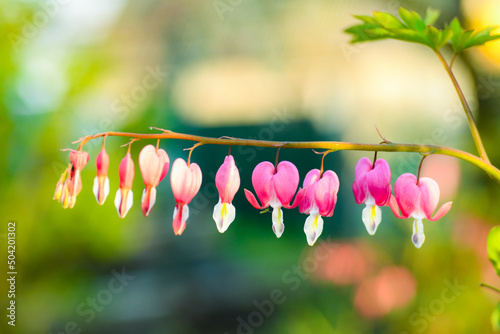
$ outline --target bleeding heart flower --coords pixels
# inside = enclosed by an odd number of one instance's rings
[[[170,160],[166,152],[162,149],[157,149],[152,145],[146,145],[141,151],[139,155],[139,164],[141,172],[145,185],[141,201],[141,208],[144,216],[148,216],[152,209],[156,199],[156,188],[160,182],[167,174],[169,167]]]
[[[403,219],[410,217],[414,218],[412,241],[417,248],[421,247],[425,240],[422,220],[425,218],[432,221],[436,221],[444,216],[451,208],[452,202],[448,202],[442,205],[432,217],[432,215],[438,205],[440,194],[439,186],[433,179],[426,177],[421,177],[418,181],[414,174],[406,173],[398,178],[395,184],[394,191],[395,195],[391,196],[390,205],[391,209],[396,216]]]
[[[369,234],[374,235],[382,218],[382,214],[380,206],[384,206],[389,204],[392,191],[391,183],[391,173],[389,165],[384,159],[377,159],[374,165],[368,158],[364,157],[358,161],[355,170],[355,179],[353,183],[353,191],[355,199],[358,204],[367,204],[363,210],[362,215],[362,219]]]
[[[280,162],[276,168],[272,163],[266,161],[258,164],[255,168],[252,175],[252,183],[256,193],[262,205],[259,205],[253,193],[245,189],[245,196],[252,206],[258,209],[263,209],[271,206],[273,210],[272,214],[273,230],[277,237],[280,238],[284,230],[283,217],[281,207],[290,208],[296,207],[301,201],[305,194],[305,189],[300,189],[295,197],[294,203],[290,205],[297,188],[299,181],[299,174],[297,169],[293,163],[286,161]]]
[[[73,208],[76,202],[76,198],[82,189],[81,172],[89,160],[89,156],[87,152],[71,150],[69,158],[71,163],[71,168],[68,172],[68,177],[64,183],[61,197],[61,201],[64,208]]]
[[[97,174],[94,180],[93,191],[95,195],[97,201],[99,205],[103,205],[110,191],[110,185],[108,175],[109,157],[103,145],[101,150],[96,159]]]
[[[334,211],[337,199],[337,195],[339,188],[339,180],[337,174],[330,170],[325,171],[322,176],[319,169],[314,169],[309,171],[304,180],[303,187],[306,192],[299,206],[299,212],[309,214],[304,226],[304,231],[306,235],[308,244],[312,246],[320,236],[323,230],[323,221],[322,217],[331,217]]]
[[[216,176],[216,184],[219,194],[219,202],[214,208],[213,215],[218,231],[221,233],[225,232],[229,226],[235,219],[235,207],[231,203],[240,186],[240,176],[234,160],[233,156],[229,155],[225,157],[224,162],[218,170]]]
[[[173,220],[173,230],[176,235],[181,235],[186,227],[186,221],[189,216],[189,210],[188,205],[200,189],[202,181],[202,174],[199,166],[195,163],[190,163],[189,165],[182,159],[178,157],[173,164],[171,174],[171,185],[173,194],[177,204],[174,211]]]
[[[131,157],[130,151],[126,155],[122,160],[119,167],[120,188],[117,191],[114,202],[118,212],[120,218],[124,218],[133,204],[133,194],[132,190],[133,180],[135,172],[134,163]]]

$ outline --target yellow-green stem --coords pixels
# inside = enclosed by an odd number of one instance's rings
[[[470,108],[463,92],[451,68],[452,64],[449,66],[443,56],[439,51],[435,51],[436,55],[437,55],[448,74],[455,88],[464,109],[471,131],[471,133],[480,157],[486,162],[489,163],[489,159],[487,155],[486,151],[483,145],[482,141]]]
[[[79,140],[80,144],[79,149],[82,149],[87,142],[93,139],[105,136],[126,137],[136,140],[147,139],[155,140],[160,139],[175,139],[193,141],[198,143],[196,146],[208,144],[235,146],[246,146],[280,148],[305,149],[322,149],[334,151],[346,150],[359,151],[365,151],[404,152],[411,152],[423,154],[440,154],[454,157],[468,162],[482,169],[493,178],[496,182],[500,184],[500,170],[481,158],[467,152],[452,148],[434,145],[405,144],[388,142],[380,144],[369,144],[331,141],[283,142],[233,138],[226,137],[222,138],[215,138],[186,134],[178,133],[166,130],[165,132],[154,134],[142,134],[119,132],[106,132],[84,137]]]

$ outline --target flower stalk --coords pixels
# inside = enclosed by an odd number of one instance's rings
[[[112,131],[100,133],[83,137],[74,143],[80,142],[79,151],[87,143],[91,140],[105,136],[113,137],[128,137],[134,140],[153,139],[175,139],[193,141],[205,145],[209,144],[213,145],[246,146],[295,149],[322,149],[334,151],[340,151],[344,150],[355,151],[363,151],[404,152],[408,152],[419,153],[423,155],[436,154],[451,156],[470,163],[483,170],[495,181],[500,184],[500,170],[494,166],[487,160],[464,151],[458,149],[436,145],[409,144],[388,142],[380,144],[373,144],[331,141],[306,141],[300,142],[296,141],[284,142],[249,139],[232,138],[232,137],[215,138],[174,132],[169,130],[161,130],[164,132],[152,134],[144,134]]]

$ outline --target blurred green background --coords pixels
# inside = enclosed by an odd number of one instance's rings
[[[253,189],[250,181],[253,168],[262,160],[274,161],[275,149],[232,148],[243,182],[235,198],[237,218],[225,234],[219,234],[211,216],[218,199],[213,178],[228,151],[226,147],[203,146],[194,151],[192,158],[204,171],[201,191],[190,205],[191,213],[183,236],[174,236],[171,225],[174,204],[168,177],[159,185],[156,205],[148,218],[143,217],[139,206],[143,183],[136,161],[145,140],[131,146],[136,166],[134,185],[135,204],[124,220],[118,218],[113,202],[118,183],[118,164],[125,154],[125,138],[108,138],[106,147],[110,157],[111,194],[101,208],[91,193],[100,139],[85,146],[91,157],[83,172],[83,187],[74,209],[65,210],[52,198],[56,183],[68,162],[68,153],[59,149],[77,147],[70,143],[82,136],[110,130],[148,133],[151,126],[212,137],[229,136],[270,140],[337,140],[379,143],[375,125],[392,142],[437,144],[475,151],[461,105],[438,59],[425,47],[393,41],[351,45],[343,29],[357,22],[350,14],[367,14],[376,9],[396,14],[399,5],[422,13],[429,4],[442,11],[441,24],[458,15],[467,27],[483,27],[500,23],[500,4],[497,0],[386,1],[344,0],[288,1],[238,0],[182,1],[73,0],[21,1],[3,0],[0,9],[1,132],[3,138],[0,181],[1,242],[1,333],[398,333],[491,333],[490,314],[500,297],[479,286],[480,281],[500,286],[486,255],[486,234],[500,220],[499,189],[482,171],[464,163],[441,157],[428,158],[423,173],[435,178],[441,186],[441,203],[454,200],[453,209],[443,220],[425,223],[427,241],[418,251],[410,241],[412,220],[398,220],[384,207],[384,219],[375,236],[369,237],[360,218],[363,207],[355,204],[351,189],[356,161],[365,154],[358,152],[343,152],[327,155],[326,168],[335,170],[342,181],[334,217],[325,218],[325,230],[314,248],[307,246],[302,227],[306,217],[295,210],[284,210],[286,231],[279,240],[272,234],[270,213],[261,214],[247,203],[242,188]],[[470,52],[456,62],[456,73],[473,108],[492,163],[500,167],[499,133],[500,73],[500,41]],[[7,325],[7,222],[17,222],[16,328]],[[282,150],[279,158],[296,163],[302,179],[310,169],[319,167],[321,157],[308,150]],[[403,172],[417,173],[418,154],[380,154],[391,163],[394,181]],[[161,142],[171,159],[186,157],[190,142],[166,140]]]

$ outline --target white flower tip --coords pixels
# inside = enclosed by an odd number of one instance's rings
[[[220,233],[224,233],[228,228],[230,224],[234,221],[235,217],[235,207],[230,203],[222,203],[219,199],[219,203],[214,207],[213,218],[216,224],[217,228]]]
[[[283,215],[281,207],[274,207],[272,213],[272,221],[273,225],[272,228],[277,238],[280,238],[284,232]]]
[[[413,230],[412,241],[416,248],[420,249],[425,240],[425,236],[424,233],[422,220],[418,219],[420,220],[415,220],[413,226]]]
[[[104,180],[104,183],[102,187],[101,187],[98,176],[94,177],[93,192],[99,205],[103,205],[110,192],[110,186],[109,179],[107,176]]]
[[[323,220],[321,216],[317,214],[310,214],[306,220],[304,227],[304,231],[306,235],[307,241],[309,246],[313,246],[321,234],[323,230]]]
[[[131,189],[126,192],[126,199],[122,198],[122,189],[118,189],[116,194],[114,203],[120,218],[124,218],[132,206],[133,204],[133,193]],[[126,201],[123,203],[121,202]]]
[[[370,235],[374,235],[380,223],[381,223],[382,215],[381,209],[378,206],[374,205],[368,205],[363,209],[362,216],[362,220],[367,230],[367,231]]]

